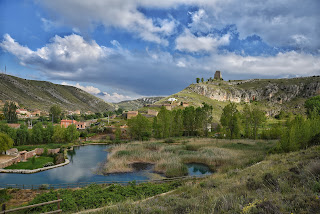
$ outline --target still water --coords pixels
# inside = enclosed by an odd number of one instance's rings
[[[129,173],[120,173],[105,175],[98,175],[94,173],[98,166],[106,160],[108,153],[107,151],[108,145],[88,145],[86,146],[82,146],[74,147],[74,150],[68,152],[68,157],[71,162],[67,165],[49,170],[33,174],[22,174],[0,173],[0,184],[24,184],[28,185],[43,184],[52,184],[71,183],[86,182],[109,181],[121,181],[144,180],[150,179],[147,173],[153,171],[149,168]],[[199,164],[188,164],[189,175],[202,175],[211,173],[207,166]]]

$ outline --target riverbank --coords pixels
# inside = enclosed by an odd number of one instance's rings
[[[0,169],[0,173],[8,173],[25,174],[31,174],[40,172],[48,170],[55,168],[64,166],[70,163],[71,162],[67,159],[65,159],[65,162],[60,164],[55,165],[47,167],[44,167],[32,170],[22,169]]]
[[[116,173],[133,172],[134,168],[133,165],[137,163],[145,163],[154,164],[154,171],[163,174],[167,177],[175,177],[187,175],[188,172],[186,164],[191,163],[203,164],[209,167],[211,171],[224,170],[231,167],[243,167],[257,162],[263,159],[269,149],[273,147],[275,143],[274,141],[250,140],[229,140],[206,138],[193,138],[191,139],[186,139],[165,143],[169,141],[147,142],[135,142],[124,144],[110,146],[109,151],[110,153],[106,162],[99,170],[102,174]]]

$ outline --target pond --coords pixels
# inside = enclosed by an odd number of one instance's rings
[[[153,167],[148,166],[144,166],[134,172],[126,173],[120,173],[104,175],[98,175],[94,173],[99,165],[105,161],[108,154],[107,149],[109,145],[88,145],[86,146],[80,146],[74,147],[74,150],[68,152],[68,157],[71,162],[67,165],[49,170],[33,174],[22,174],[0,173],[0,184],[23,184],[27,185],[50,184],[73,183],[86,182],[115,181],[123,181],[127,182],[135,180],[146,180],[150,179],[150,173]],[[208,173],[210,174],[210,170],[203,165],[197,164],[187,164],[189,172],[189,175],[202,175]]]

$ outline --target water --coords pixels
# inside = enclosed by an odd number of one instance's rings
[[[98,166],[106,160],[108,153],[106,150],[109,145],[89,145],[87,146],[82,146],[74,147],[74,150],[68,152],[68,157],[71,162],[67,165],[49,170],[33,174],[22,174],[0,173],[0,184],[23,184],[27,185],[48,184],[74,183],[83,182],[115,181],[122,181],[145,180],[150,179],[145,172],[152,172],[152,166],[148,165],[140,167],[140,169],[134,172],[128,173],[120,173],[105,175],[98,175],[94,173]],[[199,164],[187,164],[189,172],[189,175],[203,175],[211,173],[207,166]]]
[[[188,170],[188,175],[192,176],[196,176],[207,175],[212,174],[212,173],[208,166],[204,165],[205,164],[193,163],[189,163],[191,164],[187,164]]]

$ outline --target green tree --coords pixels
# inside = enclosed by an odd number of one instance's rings
[[[196,78],[196,83],[199,83],[200,82],[200,78]]]
[[[117,126],[115,132],[115,139],[117,142],[120,141],[121,137],[121,130],[120,126]]]
[[[65,134],[65,138],[66,142],[74,142],[79,138],[80,134],[77,130],[76,125],[72,124],[73,125],[69,125],[66,129]]]
[[[26,145],[28,142],[30,137],[29,134],[27,126],[23,125],[22,124],[18,130],[17,129],[16,136],[16,145]]]
[[[266,116],[264,111],[260,110],[259,108],[255,106],[252,111],[252,127],[253,139],[257,139],[258,131],[258,130],[261,126],[266,120]]]
[[[5,151],[11,148],[12,148],[14,142],[8,135],[4,133],[0,133],[0,153]]]
[[[17,117],[17,112],[16,114],[17,107],[14,102],[6,102],[3,108],[3,110],[4,116],[8,123],[13,123],[17,122],[18,118]]]
[[[226,129],[227,135],[230,139],[238,138],[240,134],[240,116],[235,103],[231,103],[224,107],[222,115],[221,114],[220,122],[225,129]]]
[[[142,140],[147,140],[151,135],[152,130],[152,126],[150,122],[147,118],[143,116],[139,113],[136,117],[133,118],[128,120],[129,131],[131,136],[133,139]]]
[[[43,130],[43,139],[44,143],[48,144],[52,143],[52,137],[54,133],[54,128],[52,123],[48,123],[47,127]]]
[[[188,136],[193,135],[194,135],[196,127],[196,121],[195,116],[196,118],[196,112],[194,107],[192,106],[188,107],[186,107],[183,112],[183,122],[184,128]]]
[[[305,107],[307,111],[307,114],[310,115],[314,111],[318,111],[316,112],[320,113],[320,94],[319,96],[315,96],[308,99],[305,103]]]
[[[64,143],[65,141],[65,128],[60,126],[61,125],[57,125],[55,126],[54,127],[54,133],[52,137],[52,141],[55,143]]]
[[[204,78],[201,78],[201,82],[203,83],[204,82]]]
[[[50,112],[49,116],[53,123],[57,123],[61,121],[60,120],[61,112],[62,112],[60,106],[58,105],[53,105],[53,107],[52,105],[50,109],[49,113]]]
[[[32,131],[31,140],[32,144],[42,144],[43,142],[43,138],[44,134],[43,136],[44,131],[42,123],[38,122],[40,123],[35,124],[32,129]]]
[[[183,112],[180,108],[179,110],[174,110],[173,113],[174,117],[173,115],[173,124],[172,133],[173,131],[172,135],[177,137],[182,136],[183,132]]]

